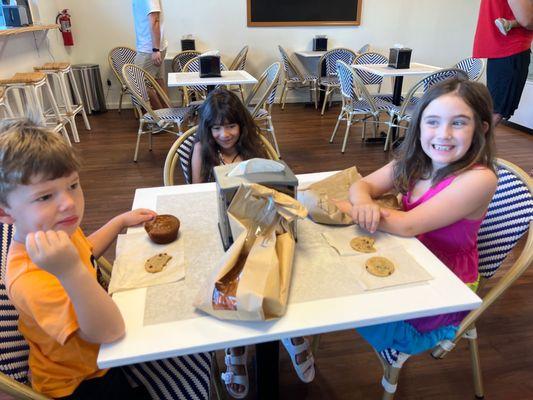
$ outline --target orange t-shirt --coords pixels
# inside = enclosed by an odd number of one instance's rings
[[[76,332],[79,328],[74,308],[66,292],[57,278],[53,275],[41,269],[31,261],[22,243],[12,241],[7,258],[6,286],[9,297],[19,313],[19,330],[29,343],[29,363],[32,385],[35,390],[51,397],[63,397],[71,394],[83,380],[103,376],[108,370],[98,370],[96,361],[100,345],[84,341]],[[96,271],[91,262],[91,245],[79,227],[71,238],[85,266],[96,279]]]

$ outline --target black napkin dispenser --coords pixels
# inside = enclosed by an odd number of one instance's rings
[[[406,69],[410,67],[410,61],[411,57],[412,49],[408,48],[391,48],[389,56],[389,67],[400,69]]]
[[[220,66],[220,56],[211,55],[199,56],[200,66],[200,72],[199,74],[200,78],[211,77],[221,77]]]
[[[192,50],[196,50],[195,45],[195,40],[193,39],[181,39],[181,50],[183,51]]]
[[[327,37],[316,37],[314,38],[313,39],[313,51],[327,51]]]

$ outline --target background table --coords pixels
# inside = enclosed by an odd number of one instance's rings
[[[246,71],[242,70],[231,70],[229,71],[221,71],[221,77],[212,77],[200,78],[199,72],[173,72],[168,74],[168,86],[171,87],[185,86],[202,85],[206,85],[208,92],[214,89],[215,85],[246,84],[256,84],[258,80]]]
[[[412,318],[472,309],[481,305],[481,300],[424,246],[415,238],[400,238],[404,248],[435,278],[422,284],[405,285],[379,290],[368,291],[357,295],[325,299],[293,304],[289,301],[286,315],[281,319],[263,322],[222,321],[207,315],[189,319],[144,326],[143,322],[147,288],[143,288],[115,293],[113,297],[124,318],[126,329],[125,337],[111,344],[102,345],[97,360],[99,368],[104,368],[232,347],[273,341],[281,338],[329,332]],[[137,189],[132,208],[145,207],[155,209],[157,196],[215,191],[215,183]],[[300,184],[313,182],[328,176],[332,172],[299,175]],[[144,228],[133,228],[128,231],[140,231]],[[270,382],[271,390],[278,387]],[[213,225],[218,220],[213,214]],[[192,202],[189,207],[196,207]]]

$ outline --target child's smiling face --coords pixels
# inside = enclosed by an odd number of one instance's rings
[[[228,150],[234,147],[237,143],[239,139],[240,135],[240,129],[239,124],[235,123],[228,123],[228,121],[224,121],[224,123],[220,125],[215,125],[211,127],[211,132],[215,141],[221,149]]]
[[[422,148],[427,155],[432,160],[433,168],[436,170],[459,160],[465,155],[470,148],[475,130],[475,120],[473,111],[469,105],[460,97],[453,93],[450,93],[439,97],[430,102],[423,112],[421,117],[420,126],[420,139]]]
[[[84,196],[79,181],[79,176],[77,172],[73,172],[64,177],[48,180],[42,180],[42,177],[36,176],[32,177],[29,185],[19,185],[7,195],[7,204],[2,207],[5,214],[16,227],[15,240],[23,243],[27,234],[31,232],[52,230],[57,231],[65,231],[68,235],[72,235],[80,224],[84,213]]]

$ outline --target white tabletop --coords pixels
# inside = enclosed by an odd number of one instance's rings
[[[100,368],[104,368],[213,350],[240,345],[246,345],[275,340],[285,337],[307,335],[341,330],[398,320],[473,309],[481,305],[481,299],[462,282],[415,238],[399,238],[406,249],[435,278],[422,284],[391,287],[386,289],[368,291],[356,295],[291,304],[290,299],[286,315],[280,319],[266,322],[247,322],[225,321],[206,316],[152,325],[143,325],[146,288],[118,292],[112,296],[124,317],[126,328],[126,336],[114,343],[101,346],[97,362]],[[215,190],[215,183],[137,189],[132,208],[145,207],[155,209],[158,195],[196,193]],[[329,173],[298,175],[300,184],[309,183],[326,177]],[[133,228],[128,231],[138,231],[143,228]],[[214,224],[217,216],[213,216]]]
[[[295,54],[302,57],[309,58],[316,58],[321,57],[324,53],[325,55],[326,51],[296,51]]]
[[[370,72],[377,75],[385,77],[397,76],[420,75],[430,74],[438,71],[442,69],[440,67],[417,63],[412,62],[409,68],[403,69],[398,69],[390,67],[386,64],[353,64],[352,67],[358,69]]]
[[[221,77],[217,77],[199,78],[199,72],[174,72],[168,74],[168,86],[171,87],[183,86],[202,85],[213,85],[236,84],[253,84],[257,83],[257,79],[255,78],[246,71],[242,70],[233,70],[229,71],[221,71]]]

